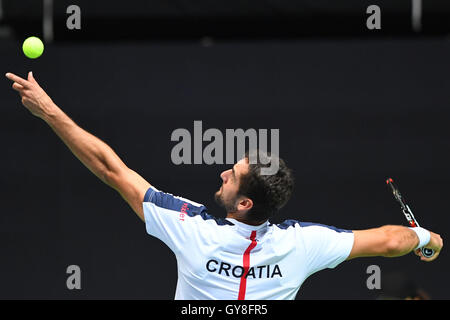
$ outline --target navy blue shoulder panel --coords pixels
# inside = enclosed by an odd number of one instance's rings
[[[305,222],[301,222],[297,220],[289,219],[288,219],[279,224],[275,224],[281,229],[286,229],[290,227],[294,227],[296,225],[294,224],[299,224],[300,227],[319,226],[331,229],[337,232],[344,232],[351,233],[352,231],[353,230],[349,230],[337,228],[333,226],[326,225],[317,223]]]
[[[288,219],[279,224],[274,224],[277,226],[281,229],[286,229],[290,227],[294,227],[296,223],[300,225],[301,223],[300,221],[291,219]]]
[[[198,206],[188,201],[184,201],[184,199],[176,197],[170,194],[155,190],[154,188],[149,188],[146,193],[144,197],[144,202],[152,202],[157,206],[163,208],[176,212],[182,212],[186,214],[191,217],[199,215],[205,220],[213,219],[218,225],[233,225],[233,223],[225,219],[217,218],[207,213],[207,208],[203,205]]]

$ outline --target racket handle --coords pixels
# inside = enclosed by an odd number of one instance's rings
[[[422,255],[427,258],[431,258],[434,254],[435,253],[434,250],[427,248],[421,248]]]

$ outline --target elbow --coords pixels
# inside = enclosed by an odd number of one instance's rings
[[[117,185],[117,180],[118,180],[116,172],[110,170],[104,169],[106,170],[102,170],[99,177],[104,183],[113,188]]]
[[[102,179],[107,185],[116,190],[120,192],[120,189],[123,189],[124,181],[128,178],[129,174],[131,171],[128,167],[124,166],[123,167],[117,168],[113,170],[106,169],[102,171]]]
[[[101,167],[100,171],[99,169],[100,174],[100,178],[104,183],[113,188],[116,189],[124,175],[129,169],[122,163],[120,162],[105,162]]]

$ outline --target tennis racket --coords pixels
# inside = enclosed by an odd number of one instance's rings
[[[419,227],[419,224],[414,216],[413,212],[410,208],[406,203],[404,199],[400,193],[398,188],[397,187],[394,183],[392,178],[387,178],[386,183],[390,186],[392,191],[395,198],[400,204],[402,211],[411,227]],[[431,258],[434,254],[434,250],[427,248],[421,248],[422,255],[427,258]]]

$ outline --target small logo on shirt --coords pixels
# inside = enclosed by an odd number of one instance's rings
[[[272,278],[277,276],[282,278],[282,274],[280,268],[277,264],[273,265],[264,265],[252,267],[249,268],[247,273],[245,275],[245,269],[241,266],[234,266],[228,263],[211,259],[206,264],[206,269],[210,272],[216,272],[220,275],[232,276],[236,278],[242,278],[240,277],[251,278]]]
[[[188,207],[188,203],[184,203],[181,208],[180,210],[179,219],[182,221],[184,221],[185,216],[187,213]]]

